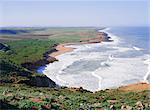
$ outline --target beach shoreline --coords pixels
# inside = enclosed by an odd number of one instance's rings
[[[74,43],[68,43],[60,44],[55,47],[56,51],[53,52],[48,55],[51,57],[55,57],[59,55],[64,54],[64,53],[73,51],[75,48],[69,47],[65,47],[71,45],[75,45],[79,44],[77,45],[86,44],[91,44],[105,42],[112,42],[113,41],[110,36],[107,36],[109,35],[105,32],[99,32],[98,30],[98,33],[96,37],[92,38],[85,39],[81,39],[80,42]]]
[[[49,56],[56,58],[58,56],[64,54],[68,52],[72,52],[75,48],[69,47],[67,46],[72,45],[81,44],[79,45],[84,44],[101,43],[102,41],[103,40],[94,39],[94,41],[95,42],[90,42],[90,40],[85,42],[73,43],[60,44],[55,47],[55,49],[58,51],[55,51],[49,54]],[[118,87],[116,87],[117,90],[117,88],[124,91],[137,91],[150,90],[150,84],[145,82],[141,82],[143,81],[140,82],[131,84],[125,85]],[[93,39],[91,40],[93,41]],[[69,88],[71,88],[70,86]],[[99,41],[96,41],[97,40]]]

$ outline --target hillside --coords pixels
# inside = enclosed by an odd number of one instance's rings
[[[77,109],[84,110],[91,109],[100,110],[113,110],[117,109],[128,110],[149,110],[150,106],[150,92],[149,85],[141,84],[137,86],[147,87],[148,88],[138,89],[131,85],[130,88],[126,87],[115,89],[111,89],[103,90],[93,93],[89,91],[83,89],[82,87],[78,88],[74,88],[60,87],[54,82],[46,76],[42,74],[38,74],[36,71],[39,66],[55,61],[55,59],[47,60],[49,58],[49,54],[56,51],[54,47],[61,43],[75,42],[79,42],[84,39],[93,38],[96,36],[95,28],[49,28],[33,31],[29,34],[36,35],[34,39],[29,35],[24,39],[25,36],[20,35],[12,36],[5,36],[5,43],[2,39],[4,36],[0,36],[0,40],[3,48],[7,48],[7,51],[0,51],[0,85],[0,109],[6,110],[7,109],[32,109],[37,110],[35,109],[52,110],[50,109],[59,110],[79,110]],[[51,36],[40,36],[45,34],[49,35]],[[29,31],[31,29],[25,29]],[[15,39],[14,41],[13,36]]]

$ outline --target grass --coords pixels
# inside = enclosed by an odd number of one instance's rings
[[[95,93],[87,92],[89,91],[84,91],[84,92],[72,89],[65,88],[61,89],[40,88],[26,86],[24,85],[7,85],[9,84],[1,86],[0,87],[0,100],[4,102],[7,102],[7,104],[13,105],[18,108],[20,109],[24,109],[29,108],[27,109],[34,107],[40,109],[42,109],[43,106],[49,106],[52,108],[59,110],[63,109],[72,110],[76,110],[80,108],[87,109],[90,107],[92,107],[95,109],[102,108],[108,110],[110,110],[110,105],[114,104],[113,105],[118,109],[120,109],[122,105],[125,105],[132,106],[134,110],[136,110],[136,102],[140,101],[144,104],[142,105],[147,104],[150,102],[150,97],[149,99],[150,93],[150,91],[132,92],[123,92],[119,90],[110,90],[100,91]],[[148,107],[145,106],[145,110],[147,109],[148,110]],[[111,100],[116,100],[112,103]]]
[[[84,29],[80,28],[82,29],[78,28],[74,28],[76,29],[72,28],[70,29],[66,28],[64,29],[60,29],[60,31],[56,30],[58,31],[54,30],[55,34],[54,35],[49,37],[50,40],[52,40],[62,43],[63,43],[78,42],[82,40],[83,39],[92,38],[96,37],[96,33],[97,34],[95,30],[93,29],[86,29],[86,28]],[[52,31],[51,29],[50,31]]]
[[[51,40],[41,40],[35,39],[37,40],[33,40],[29,39],[31,40],[24,40],[9,42],[7,42],[7,44],[10,48],[11,50],[6,52],[2,52],[1,50],[0,54],[0,58],[2,59],[6,59],[11,61],[14,62],[14,63],[19,65],[26,62],[34,62],[40,59],[43,59],[43,54],[50,49],[56,44],[56,42]]]

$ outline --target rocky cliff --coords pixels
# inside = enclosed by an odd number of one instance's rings
[[[29,78],[31,80],[27,80],[29,81],[25,83],[28,85],[40,87],[48,87],[52,88],[56,87],[56,83],[49,78],[45,75],[41,76],[34,76],[33,78],[33,76]]]

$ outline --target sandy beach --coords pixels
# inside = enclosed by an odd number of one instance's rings
[[[56,45],[56,49],[57,51],[50,54],[49,55],[49,56],[54,57],[58,56],[59,55],[64,54],[64,53],[73,51],[74,48],[68,47],[64,47],[68,44],[61,44],[57,46]]]

